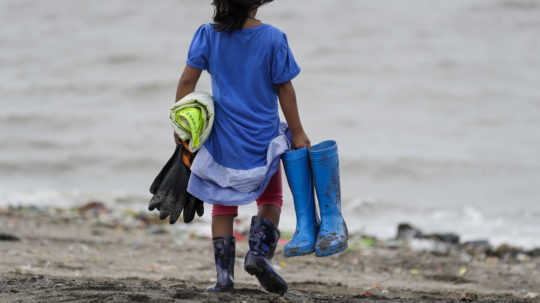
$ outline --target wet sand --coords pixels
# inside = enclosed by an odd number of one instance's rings
[[[500,258],[453,253],[442,255],[412,251],[406,247],[391,248],[380,244],[362,245],[360,235],[353,235],[350,248],[342,254],[324,258],[312,256],[284,258],[281,245],[278,249],[274,262],[289,283],[289,292],[283,297],[267,293],[259,287],[255,279],[242,270],[242,260],[247,250],[247,242],[239,237],[236,266],[236,291],[232,294],[212,294],[204,290],[216,280],[210,240],[193,235],[182,235],[165,225],[111,224],[92,216],[61,216],[42,213],[38,215],[15,211],[0,211],[0,233],[16,236],[20,241],[0,241],[0,302],[401,302],[539,302],[540,284],[540,258],[521,257],[517,258]]]

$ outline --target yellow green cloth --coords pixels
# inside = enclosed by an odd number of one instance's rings
[[[210,134],[213,125],[214,115],[214,106],[212,97],[208,93],[196,92],[189,94],[176,103],[170,110],[169,118],[175,131],[182,140],[187,142],[192,152],[199,150]]]
[[[199,141],[200,136],[202,132],[205,119],[203,112],[199,108],[193,107],[187,107],[179,110],[175,112],[175,121],[186,131],[191,133],[191,137],[194,146],[198,146],[200,142]]]

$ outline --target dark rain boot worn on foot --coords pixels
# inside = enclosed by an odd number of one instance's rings
[[[335,141],[325,141],[312,147],[311,154],[312,167],[315,184],[321,217],[321,224],[316,243],[316,256],[321,257],[332,255],[343,251],[347,248],[348,236],[347,227],[341,212],[341,197],[340,188],[339,165],[337,145]]]
[[[234,274],[235,252],[235,237],[218,237],[213,239],[214,252],[217,276],[217,280],[216,285],[207,289],[210,291],[213,292],[228,292],[233,290],[234,286]]]
[[[315,244],[320,222],[316,211],[313,184],[313,177],[310,162],[308,148],[300,148],[302,149],[292,150],[284,154],[282,158],[289,186],[293,196],[297,222],[296,225],[296,230],[292,239],[284,248],[284,253],[285,257],[289,257],[305,255],[315,252]]]
[[[252,219],[249,240],[249,250],[245,258],[244,268],[250,275],[255,275],[262,287],[269,292],[276,293],[281,295],[285,294],[288,288],[287,284],[284,280],[274,269],[271,263],[272,258],[280,236],[279,232],[272,222],[260,216],[254,216]]]

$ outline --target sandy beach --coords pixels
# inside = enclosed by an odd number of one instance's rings
[[[237,235],[238,242],[236,268],[236,292],[232,294],[209,294],[205,289],[215,281],[215,272],[210,241],[204,237],[172,231],[171,226],[156,223],[156,217],[125,213],[131,220],[116,219],[104,209],[100,209],[99,204],[92,209],[41,211],[22,209],[3,209],[0,215],[0,230],[3,239],[0,243],[0,302],[249,302],[538,302],[540,290],[540,258],[523,254],[493,256],[455,251],[442,254],[424,251],[416,251],[406,246],[391,246],[388,242],[357,234],[351,235],[350,248],[342,254],[324,258],[312,256],[284,258],[282,252],[283,240],[273,261],[289,283],[289,292],[283,297],[269,294],[257,285],[257,281],[242,270],[242,259],[248,248],[240,230]]]

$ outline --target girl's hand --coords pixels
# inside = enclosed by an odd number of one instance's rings
[[[178,145],[182,144],[182,142],[178,135],[177,136],[176,132],[174,132],[174,139],[176,144]]]
[[[304,131],[299,132],[299,133],[292,135],[292,139],[293,147],[294,149],[298,149],[306,147],[309,149],[311,149],[311,144],[309,139],[307,135]]]

